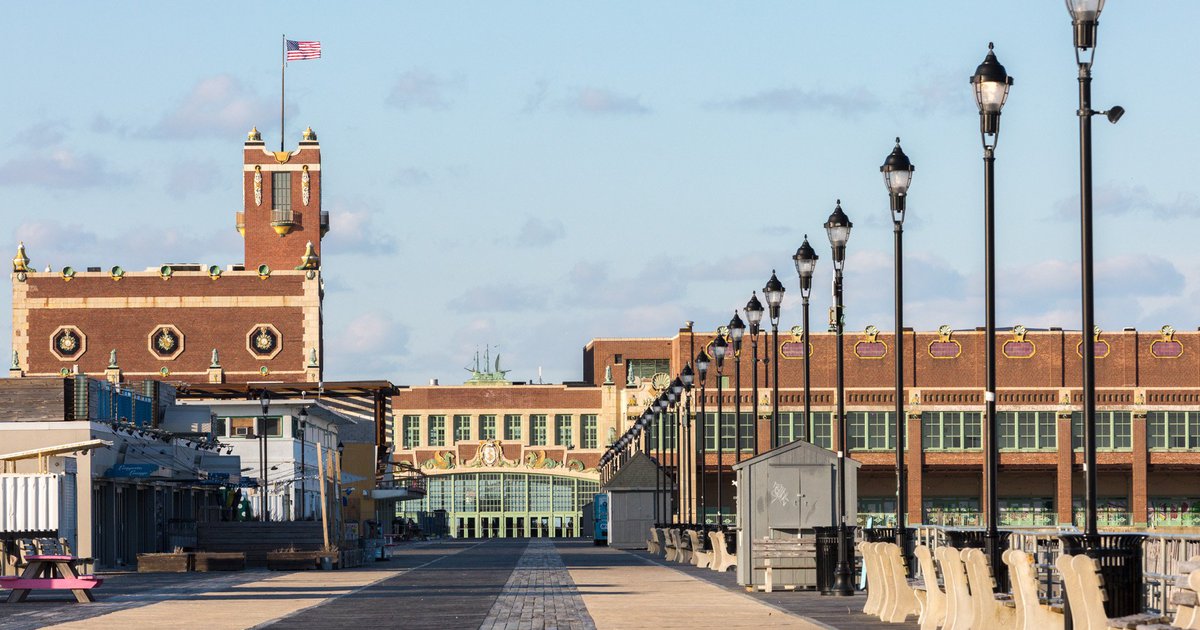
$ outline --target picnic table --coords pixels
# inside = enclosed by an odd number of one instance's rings
[[[26,555],[27,566],[19,577],[0,577],[0,587],[12,589],[6,602],[13,603],[24,601],[32,590],[71,590],[79,603],[95,602],[91,590],[104,582],[92,575],[79,575],[75,567],[83,560],[70,555]]]

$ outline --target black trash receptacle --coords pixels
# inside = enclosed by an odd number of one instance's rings
[[[1144,534],[1100,534],[1093,536],[1082,534],[1067,534],[1059,536],[1063,543],[1063,553],[1070,555],[1084,554],[1096,560],[1098,565],[1105,597],[1104,606],[1106,615],[1111,618],[1142,613],[1143,565],[1142,567]]]
[[[987,550],[986,530],[946,530],[946,535],[949,546],[959,549],[972,548]],[[1007,592],[1011,590],[1008,578],[1008,565],[1002,562],[997,562],[991,569],[997,592]],[[997,544],[1001,550],[1007,549],[1010,532],[1006,531],[998,531]]]
[[[864,540],[871,543],[880,542],[887,542],[896,543],[898,528],[894,527],[872,527],[874,528],[863,528]],[[902,557],[905,558],[907,566],[907,574],[911,576],[915,575],[915,558],[914,553],[916,536],[916,532],[915,528],[906,528],[907,532],[906,543],[906,549],[903,550]]]
[[[838,562],[838,528],[832,526],[814,527],[816,538],[816,568],[817,588],[822,595],[835,595],[835,572]],[[851,572],[853,577],[854,571],[853,561],[854,557],[853,545],[856,527],[848,526],[846,530],[846,543],[851,561]]]

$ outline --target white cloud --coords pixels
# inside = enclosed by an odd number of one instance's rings
[[[462,78],[449,79],[437,76],[424,69],[412,69],[402,74],[395,82],[385,101],[387,105],[404,110],[417,109],[444,110],[452,106],[449,93],[461,89],[465,83]]]
[[[253,126],[272,120],[277,113],[278,103],[258,95],[256,90],[228,74],[223,74],[202,79],[172,108],[156,123],[142,132],[145,136],[164,139],[181,139],[243,136]],[[288,110],[294,114],[298,109],[293,105],[289,105]]]

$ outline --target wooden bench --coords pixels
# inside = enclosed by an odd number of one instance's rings
[[[103,580],[91,575],[78,575],[74,568],[80,559],[67,555],[30,555],[24,557],[28,563],[20,577],[0,577],[0,587],[11,589],[7,602],[12,603],[23,602],[33,590],[71,590],[78,602],[83,603],[96,601],[90,591],[101,584]]]
[[[649,530],[649,537],[647,541],[647,551],[652,554],[657,554],[662,553],[661,545],[658,540],[657,528],[651,527]]]
[[[1006,593],[998,594],[994,592],[996,584],[987,557],[980,548],[966,548],[959,553],[965,562],[971,594],[971,604],[973,611],[973,630],[1006,630],[1015,627],[1017,622],[1016,608],[1001,604],[1001,600],[1012,600],[1011,596]]]
[[[711,569],[718,572],[725,572],[730,568],[736,566],[737,562],[736,553],[729,553],[728,547],[724,532],[720,531],[710,531],[708,534],[713,550],[713,560],[710,566]]]
[[[751,556],[754,562],[752,569],[756,579],[760,570],[763,572],[763,581],[754,579],[754,588],[770,593],[776,588],[791,590],[810,587],[815,584],[816,557],[815,536],[802,536],[797,538],[777,539],[766,538],[753,540],[751,544]],[[775,585],[775,570],[787,573],[783,575],[800,579],[784,580],[782,584]]]
[[[1139,614],[1116,618],[1108,618],[1104,610],[1103,603],[1105,598],[1101,583],[1101,578],[1093,559],[1085,555],[1072,556],[1063,554],[1056,559],[1055,564],[1060,573],[1070,606],[1072,615],[1074,628],[1085,628],[1089,630],[1102,630],[1107,627],[1131,630],[1144,626],[1159,626],[1170,623],[1166,617],[1152,614]]]
[[[703,537],[703,532],[693,529],[688,529],[686,533],[691,546],[692,559],[695,566],[701,568],[706,568],[710,567],[714,553],[706,550],[705,540]]]
[[[918,587],[915,591],[921,610],[918,621],[921,625],[921,630],[935,630],[946,623],[946,595],[938,583],[936,570],[930,548],[924,545],[917,545],[914,552],[921,570],[923,581],[923,587]]]
[[[1028,630],[1064,630],[1065,617],[1061,602],[1042,601],[1039,596],[1036,573],[1031,557],[1023,551],[1014,548],[1004,552],[1003,558],[1009,569],[1009,575],[1013,588],[1013,599],[1019,626]]]

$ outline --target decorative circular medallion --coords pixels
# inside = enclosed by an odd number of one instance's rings
[[[185,338],[181,331],[175,326],[170,324],[160,324],[153,329],[148,337],[148,349],[156,358],[167,360],[174,360],[184,351],[185,343]]]
[[[260,359],[270,359],[277,355],[282,345],[282,338],[278,330],[272,324],[256,324],[247,334],[247,348],[253,357]]]
[[[50,339],[51,351],[59,360],[69,361],[79,358],[86,350],[86,336],[75,326],[62,326],[55,330]]]

